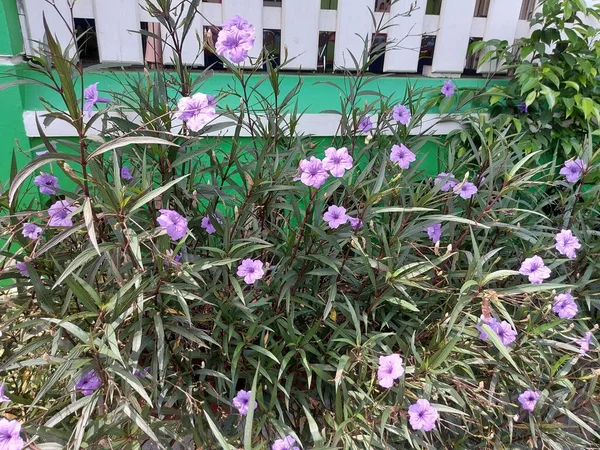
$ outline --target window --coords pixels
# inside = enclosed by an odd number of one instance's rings
[[[468,53],[465,64],[465,69],[463,73],[467,75],[476,75],[480,57],[480,52],[475,53]],[[482,38],[470,38],[469,43],[469,47],[473,42],[482,41]]]
[[[436,40],[436,36],[430,36],[426,35],[422,37],[421,46],[418,65],[417,72],[422,75],[423,71],[423,67],[432,65],[433,56],[435,47]]]
[[[319,50],[317,60],[317,69],[323,71],[333,71],[334,62],[335,46],[335,32],[321,31],[319,34]]]
[[[426,14],[429,15],[440,15],[441,7],[442,0],[429,0],[427,1],[426,10]]]
[[[321,0],[321,9],[324,10],[337,10],[338,8],[338,0]]]
[[[535,9],[536,1],[538,0],[523,0],[519,19],[522,20],[531,20],[533,13]]]
[[[263,0],[263,6],[270,7],[281,7],[282,5],[282,0]]]
[[[205,67],[210,67],[215,70],[221,70],[224,68],[222,63],[216,55],[206,47],[204,49],[204,63]],[[204,26],[204,35],[211,31],[213,43],[215,43],[218,37],[221,28],[216,26]]]
[[[475,17],[487,17],[488,15],[489,8],[490,4],[490,0],[477,0],[475,7],[474,16]]]
[[[276,30],[264,29],[263,32],[263,46],[273,56],[272,65],[277,66],[282,62],[280,61],[281,51],[281,30]]]
[[[75,31],[77,38],[77,46],[81,62],[85,66],[99,63],[99,53],[96,30],[95,19],[76,18],[74,19]]]
[[[390,10],[391,4],[390,0],[376,0],[375,3],[375,7],[374,11],[377,12],[389,12]]]
[[[384,51],[387,41],[387,34],[382,33],[372,34],[372,38],[371,47],[372,53],[380,53]],[[378,73],[383,73],[384,64],[385,58],[385,54],[381,54],[379,57],[372,62],[368,69],[369,72]]]

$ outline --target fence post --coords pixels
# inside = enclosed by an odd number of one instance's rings
[[[141,35],[137,32],[140,28],[140,9],[138,0],[94,0],[94,13],[100,62],[121,62],[143,64],[143,57]]]
[[[384,65],[384,72],[417,72],[420,52],[425,14],[426,9],[424,5],[420,6],[416,9],[408,16],[403,15],[407,13],[410,6],[407,2],[396,2],[391,7],[390,13],[392,25],[387,31],[387,37],[388,47],[386,51]]]
[[[285,67],[289,69],[309,69],[313,70],[317,68],[317,64],[319,39],[319,24],[320,0],[304,0],[300,1],[284,1],[282,5],[281,39],[282,45],[282,53],[287,46],[289,58],[295,58]]]
[[[364,46],[363,40],[366,36],[370,42],[373,29],[372,17],[369,11],[372,11],[374,4],[373,0],[339,0],[338,5],[334,59],[334,68],[343,68],[351,70],[356,68],[350,53],[356,58],[359,64],[363,64],[362,57]]]

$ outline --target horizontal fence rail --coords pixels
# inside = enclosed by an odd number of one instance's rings
[[[291,0],[277,1],[255,0],[206,0],[199,3],[190,34],[183,51],[184,63],[200,67],[209,64],[195,36],[203,36],[207,27],[220,26],[224,21],[236,14],[243,16],[255,26],[257,40],[250,56],[256,56],[266,41],[295,58],[286,69],[315,71],[326,66],[323,61],[329,58],[333,69],[354,69],[351,54],[360,59],[363,48],[363,37],[387,41],[388,45],[382,67],[382,72],[417,73],[423,54],[423,42],[428,38],[433,44],[423,73],[437,76],[458,76],[477,62],[467,56],[468,45],[475,40],[502,39],[512,43],[531,32],[528,20],[535,11],[537,0],[400,0],[391,5],[389,0]],[[156,44],[152,38],[143,39],[139,31],[142,23],[155,34],[160,33],[161,27],[155,18],[150,16],[144,8],[145,0],[76,0],[74,8],[74,18],[92,23],[97,43],[98,61],[104,63],[143,64],[148,61],[169,63],[171,56],[167,48],[153,49]],[[27,54],[33,54],[37,42],[43,41],[43,15],[64,48],[71,41],[70,18],[67,0],[53,0],[58,10],[44,0],[19,0]],[[376,20],[390,26],[384,33],[375,37],[371,10]],[[334,51],[324,52],[324,42],[334,41]],[[491,72],[495,68],[488,64],[480,68],[480,72]],[[322,9],[333,4],[338,9]]]

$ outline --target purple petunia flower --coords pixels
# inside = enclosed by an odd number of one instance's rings
[[[43,232],[42,228],[31,222],[30,222],[23,224],[22,232],[23,236],[32,239],[38,239],[43,233]]]
[[[439,414],[436,408],[431,405],[426,399],[418,399],[417,402],[409,406],[408,410],[411,427],[415,430],[431,431],[435,426],[436,422],[439,418]]]
[[[381,387],[388,388],[392,387],[395,380],[399,378],[404,374],[403,359],[399,354],[391,354],[391,355],[379,357],[379,367],[377,373],[378,382]]]
[[[5,386],[4,383],[1,383],[0,386],[0,402],[10,402],[10,400],[4,393]]]
[[[572,231],[568,230],[563,230],[557,234],[555,238],[556,242],[555,247],[560,254],[565,255],[569,258],[572,259],[576,257],[576,250],[582,247],[577,237],[573,235]]]
[[[237,271],[237,275],[244,278],[244,281],[248,284],[254,284],[258,280],[263,278],[264,274],[263,265],[262,261],[258,260],[253,260],[248,258],[243,260],[238,267]]]
[[[522,408],[527,411],[533,412],[539,399],[542,394],[538,391],[531,390],[527,390],[518,396],[518,400],[521,404]]]
[[[528,106],[527,105],[524,101],[521,101],[518,105],[518,109],[521,114],[527,114],[528,110]]]
[[[486,324],[493,330],[497,327],[498,323],[496,319],[490,316],[490,317],[486,319],[482,316],[481,321]],[[477,326],[476,324],[476,328],[480,333],[479,339],[486,341],[488,340],[488,335],[481,326],[479,323]]]
[[[403,105],[397,105],[393,107],[393,119],[403,125],[407,125],[410,121],[411,117],[411,113],[409,109]]]
[[[29,275],[27,267],[25,263],[24,262],[20,262],[15,264],[15,269],[18,270],[21,276],[28,277],[28,279],[30,275]]]
[[[197,93],[189,97],[182,97],[178,102],[178,110],[175,114],[175,117],[180,119],[186,123],[187,128],[194,132],[200,131],[204,126],[215,118],[216,114],[214,99],[214,97],[201,93]]]
[[[71,214],[78,208],[71,205],[70,201],[66,200],[60,200],[56,202],[49,208],[48,213],[50,217],[48,224],[49,226],[64,227],[69,227],[73,225]]]
[[[246,416],[248,413],[251,396],[251,391],[240,390],[237,393],[232,402],[234,407],[236,408],[241,415]],[[259,403],[255,402],[254,409],[256,409]]]
[[[248,56],[248,52],[254,46],[255,38],[255,27],[239,16],[235,16],[224,23],[222,29],[219,33],[215,46],[217,54],[221,55],[226,57],[234,63],[242,63]]]
[[[507,346],[516,341],[517,333],[507,321],[502,321],[493,325],[492,329],[496,334],[501,341],[503,345]]]
[[[329,209],[323,214],[323,220],[328,223],[329,228],[335,229],[344,224],[348,222],[348,217],[346,214],[346,210],[344,207],[332,205],[327,208]]]
[[[549,278],[551,273],[550,268],[546,267],[541,257],[536,255],[532,257],[524,260],[519,270],[522,275],[528,276],[530,283],[535,284],[539,284],[543,283],[544,279]]]
[[[362,229],[364,225],[363,222],[363,221],[358,218],[354,218],[349,216],[347,216],[349,222],[352,229],[357,230]]]
[[[324,169],[329,171],[334,177],[342,177],[346,170],[350,170],[353,166],[353,158],[349,155],[346,146],[339,149],[331,148],[326,149],[324,158],[322,161]]]
[[[24,446],[24,442],[20,435],[21,429],[20,423],[16,420],[7,420],[8,419],[4,418],[0,419],[0,450],[22,450]]]
[[[99,97],[98,91],[97,87],[98,83],[93,83],[84,90],[84,96],[85,100],[84,109],[88,116],[92,116],[94,106],[98,103],[110,103],[110,99]]]
[[[141,369],[142,370],[135,369],[133,372],[134,375],[140,378],[146,378],[149,374],[151,368],[152,367],[148,366]]]
[[[318,188],[322,185],[329,176],[325,169],[321,160],[313,156],[308,160],[301,160],[299,166],[300,173],[299,178],[301,182],[307,186]]]
[[[575,159],[577,160],[567,161],[561,169],[559,173],[565,176],[568,182],[574,183],[577,182],[582,175],[583,174],[584,166],[583,160],[579,159]]]
[[[120,171],[120,175],[122,179],[127,180],[133,180],[134,177],[133,176],[131,171],[129,167],[125,166],[122,166]]]
[[[272,446],[272,450],[300,450],[300,448],[296,445],[296,441],[295,440],[292,436],[289,435],[285,437],[286,438],[276,440],[273,444]]]
[[[460,184],[454,185],[453,192],[458,195],[464,199],[468,199],[475,195],[478,191],[478,189],[473,183],[469,182],[465,182]]]
[[[443,87],[441,89],[441,93],[447,98],[451,97],[455,92],[455,87],[452,81],[451,80],[447,80],[443,83]]]
[[[591,339],[593,334],[589,331],[587,331],[584,336],[583,338],[573,340],[580,345],[580,348],[579,353],[582,355],[586,355],[590,348]]]
[[[390,161],[395,162],[403,169],[407,169],[410,167],[410,163],[415,161],[416,157],[414,153],[409,150],[403,143],[399,145],[393,145],[390,156]]]
[[[213,234],[216,232],[216,228],[214,226],[211,221],[211,218],[207,215],[202,218],[201,224],[201,228],[205,229],[208,234]],[[216,216],[212,214],[212,220],[218,222],[216,223],[222,224],[222,220]]]
[[[569,293],[563,293],[556,296],[554,301],[552,310],[562,319],[572,319],[576,315],[578,311],[578,307],[571,294]]]
[[[54,195],[56,193],[56,189],[59,189],[60,187],[58,183],[58,178],[50,174],[42,173],[34,178],[34,184],[38,186],[41,193],[50,195]]]
[[[436,223],[431,225],[424,228],[424,230],[432,241],[435,244],[439,242],[441,237],[441,225],[440,223]]]
[[[440,172],[434,181],[434,185],[443,184],[443,186],[439,189],[444,192],[447,192],[453,189],[458,183],[454,176],[454,174],[450,173]]]
[[[77,382],[75,386],[75,389],[81,392],[85,396],[90,396],[100,387],[102,382],[100,378],[94,369],[92,369],[81,377]]]
[[[45,150],[37,152],[36,153],[37,156],[42,156],[48,154],[49,154],[49,150]]]
[[[358,130],[363,133],[367,133],[373,129],[373,124],[371,118],[371,116],[367,115],[366,114],[361,120],[358,126]]]
[[[172,210],[162,209],[158,211],[162,214],[156,219],[161,228],[166,231],[169,237],[173,240],[178,240],[184,237],[188,233],[187,219],[182,216],[177,212]]]

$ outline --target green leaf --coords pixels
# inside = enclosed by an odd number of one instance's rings
[[[187,174],[169,182],[163,186],[162,186],[147,193],[138,199],[134,205],[130,208],[129,212],[131,213],[142,207],[146,205],[150,202],[173,186],[177,184],[190,175]]]
[[[87,162],[98,156],[99,156],[109,151],[131,145],[153,145],[178,146],[178,144],[171,142],[167,140],[150,136],[134,136],[130,137],[124,137],[118,138],[100,146],[87,157]]]
[[[248,408],[248,413],[246,417],[246,423],[245,423],[243,439],[244,450],[252,450],[253,425],[253,421],[255,409],[253,405],[255,405],[256,399],[256,394],[257,390],[260,367],[260,361],[258,361],[257,366],[253,380],[252,385],[251,392],[251,396],[248,404],[253,406]]]
[[[156,435],[145,420],[127,403],[123,407],[123,411],[130,419],[134,421],[137,426],[150,438],[152,439],[155,445],[162,449],[166,448],[161,444]]]
[[[219,444],[223,450],[233,450],[236,448],[229,444],[210,416],[206,410],[202,410],[212,432],[216,438]]]
[[[97,256],[95,248],[88,248],[79,254],[69,265],[55,283],[52,289],[54,289],[58,286],[73,272],[88,262],[93,258]],[[119,245],[115,243],[106,242],[108,243],[103,243],[98,246],[100,253],[106,252],[115,248]]]

